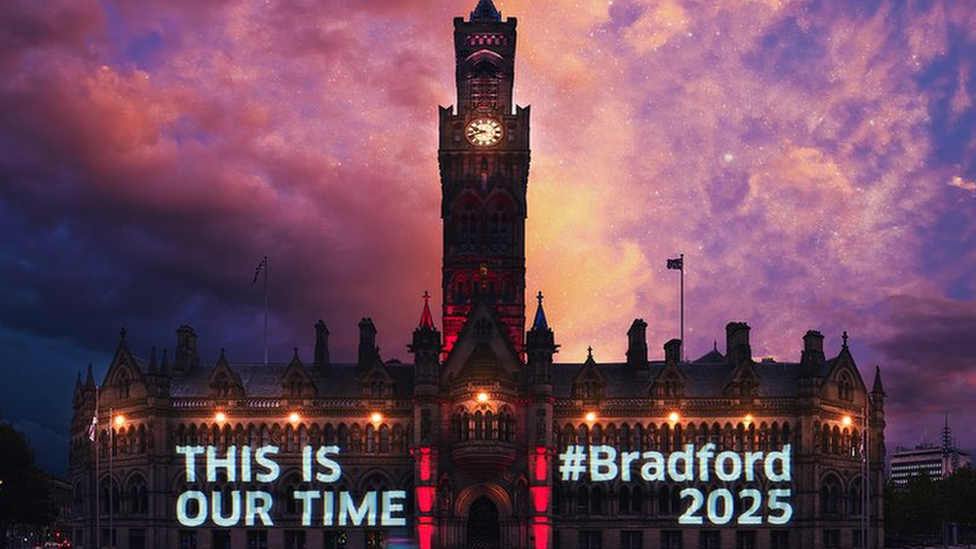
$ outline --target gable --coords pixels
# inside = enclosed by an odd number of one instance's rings
[[[464,325],[444,364],[442,372],[442,380],[449,383],[474,376],[483,379],[488,378],[514,380],[521,369],[522,361],[509,338],[506,327],[502,325],[492,308],[483,302],[479,302],[472,311]]]

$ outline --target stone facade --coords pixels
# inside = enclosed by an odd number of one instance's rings
[[[324,321],[314,325],[315,349],[311,363],[302,362],[297,350],[289,364],[243,364],[222,353],[215,363],[204,364],[197,354],[197,336],[191,327],[179,327],[172,362],[165,351],[142,359],[130,351],[124,334],[100,389],[90,373],[76,386],[71,454],[75,547],[107,546],[111,525],[119,548],[348,548],[393,546],[393,539],[407,538],[424,548],[650,548],[769,547],[809,548],[881,546],[884,446],[884,393],[878,371],[870,391],[863,382],[845,339],[837,356],[827,358],[821,333],[807,332],[795,364],[753,359],[748,324],[729,322],[724,355],[717,348],[694,360],[683,361],[679,339],[664,343],[663,359],[650,361],[644,320],[636,319],[627,334],[629,348],[623,361],[598,362],[592,353],[583,364],[553,363],[558,347],[539,294],[532,326],[526,332],[524,235],[529,164],[529,109],[512,104],[516,19],[504,20],[489,0],[481,0],[469,19],[455,19],[458,105],[440,109],[440,167],[443,198],[444,239],[442,332],[436,328],[426,299],[409,347],[414,364],[383,360],[375,343],[376,329],[371,318],[361,320],[359,352],[355,363],[333,363]],[[234,482],[187,483],[176,445],[214,445],[218,447],[272,444],[282,447],[282,476],[269,489],[283,496],[303,487],[299,473],[302,446],[336,443],[342,450],[341,488],[360,493],[372,489],[406,489],[409,495],[408,526],[403,529],[301,527],[296,506],[281,503],[274,508],[275,528],[187,529],[177,523],[176,494],[188,489],[233,490]],[[783,526],[680,526],[677,519],[685,510],[680,485],[649,481],[562,482],[558,455],[569,446],[607,444],[621,451],[668,451],[710,443],[740,453],[792,448],[791,522]],[[766,490],[764,483],[695,483],[705,493],[721,488]],[[97,408],[98,439],[92,444],[87,433]]]

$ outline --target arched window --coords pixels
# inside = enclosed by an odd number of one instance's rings
[[[838,395],[841,400],[853,400],[853,383],[851,377],[848,372],[843,372],[838,379]]]
[[[590,498],[590,513],[597,515],[602,514],[602,491],[599,486],[594,486],[591,491]]]
[[[860,486],[860,479],[857,479],[850,492],[849,504],[850,514],[853,516],[860,516],[863,512],[862,492]]]
[[[631,511],[630,507],[631,499],[630,501],[631,496],[629,488],[627,486],[623,486],[618,493],[618,512],[621,514],[629,514]]]
[[[118,381],[118,398],[122,399],[129,398],[130,392],[130,378],[128,372],[123,371],[119,374]]]
[[[667,516],[672,514],[671,505],[671,493],[668,486],[662,486],[659,491],[658,496],[658,515]]]
[[[828,516],[838,515],[840,512],[841,490],[839,482],[835,476],[831,475],[824,479],[821,486],[820,501],[820,509],[821,515]]]
[[[388,425],[384,424],[380,427],[379,434],[379,452],[382,454],[390,454],[390,429]]]
[[[631,503],[630,507],[631,513],[635,514],[639,514],[643,512],[643,494],[642,490],[639,486],[635,486],[631,492]]]
[[[576,510],[577,514],[584,515],[589,512],[589,493],[588,489],[584,485],[578,489],[577,494]]]

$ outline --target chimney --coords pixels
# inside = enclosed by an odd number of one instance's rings
[[[376,346],[376,329],[370,317],[365,317],[358,323],[360,335],[358,354],[358,363],[361,368],[370,368],[378,355],[378,350]]]
[[[822,365],[825,361],[825,357],[823,349],[824,336],[820,331],[810,330],[803,336],[804,346],[801,356],[801,363],[804,367],[813,371],[818,366]]]
[[[181,325],[177,330],[177,342],[175,362],[173,367],[174,371],[185,372],[195,367],[199,364],[199,357],[197,353],[197,337],[192,327],[185,325]]]
[[[744,322],[729,322],[726,327],[727,338],[726,355],[729,362],[737,366],[752,361],[752,356],[749,338],[750,328],[748,324]]]
[[[664,344],[665,358],[666,363],[672,363],[676,364],[680,362],[681,358],[681,354],[682,340],[678,339],[672,339]]]
[[[330,360],[328,344],[328,340],[329,332],[326,325],[320,318],[314,326],[315,330],[314,368],[320,369],[329,365]]]
[[[647,323],[640,318],[634,320],[627,333],[628,337],[628,347],[626,355],[628,365],[635,368],[642,369],[648,368],[648,350],[646,336]]]

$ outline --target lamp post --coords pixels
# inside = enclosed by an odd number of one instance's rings
[[[115,439],[115,427],[124,425],[126,419],[121,415],[115,415],[114,408],[110,410],[110,422],[109,426],[110,434],[109,461],[109,548],[115,549],[116,538],[114,528],[114,456],[116,448]]]

